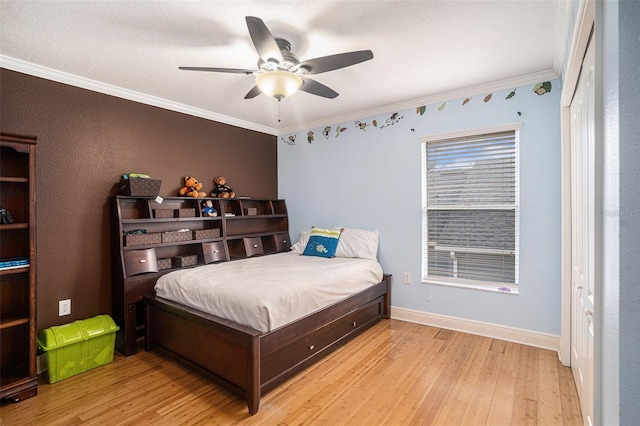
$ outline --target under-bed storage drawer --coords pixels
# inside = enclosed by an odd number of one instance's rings
[[[287,369],[315,356],[323,356],[319,352],[338,342],[346,335],[363,330],[375,320],[381,318],[381,298],[362,307],[356,311],[326,325],[269,354],[262,353],[261,380],[263,384],[274,378]]]

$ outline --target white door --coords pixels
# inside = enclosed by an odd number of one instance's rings
[[[572,249],[572,307],[571,330],[571,365],[580,400],[585,425],[593,425],[594,326],[595,233],[595,170],[594,157],[595,153],[594,110],[595,101],[594,78],[594,43],[592,42],[587,50],[571,107],[571,159]]]

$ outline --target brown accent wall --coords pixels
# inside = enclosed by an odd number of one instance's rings
[[[176,196],[185,175],[195,176],[210,194],[213,187],[213,177],[225,174],[229,184],[238,194],[259,198],[277,198],[277,140],[274,136],[162,109],[7,70],[0,69],[0,127],[4,131],[38,136],[36,161],[37,213],[37,331],[48,327],[111,312],[111,262],[109,210],[108,197],[116,194],[116,183],[122,173],[141,172],[162,180],[160,196]],[[58,300],[72,299],[72,315],[58,317]]]

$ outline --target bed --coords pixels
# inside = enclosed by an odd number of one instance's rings
[[[213,380],[246,400],[250,415],[258,412],[260,396],[390,315],[390,275],[384,275],[376,259],[347,256],[328,258],[301,255],[309,237],[303,233],[299,242],[288,252],[209,265],[172,272],[161,277],[155,285],[156,296],[146,296],[146,350],[158,346],[176,354],[182,359],[210,373]],[[342,250],[350,251],[348,245],[343,243]]]

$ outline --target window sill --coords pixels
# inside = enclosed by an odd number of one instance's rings
[[[488,283],[484,284],[476,283],[458,282],[454,281],[440,280],[428,278],[423,278],[421,282],[423,284],[429,284],[443,286],[462,288],[483,291],[514,295],[518,295],[519,291],[518,286],[500,283]]]

